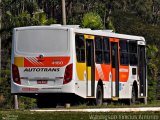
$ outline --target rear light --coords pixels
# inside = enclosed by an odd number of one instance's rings
[[[70,64],[66,67],[64,77],[63,84],[67,84],[68,83],[72,80],[72,76],[73,64]]]
[[[18,84],[21,84],[19,73],[18,67],[16,65],[12,64],[12,77],[14,82]]]

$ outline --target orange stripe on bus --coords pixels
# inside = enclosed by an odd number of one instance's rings
[[[129,66],[120,66],[119,69],[119,81],[122,82],[127,82],[129,77]]]
[[[116,78],[115,73],[115,68],[112,68],[112,81],[116,82],[115,81],[115,76]]]
[[[97,82],[100,78],[99,77],[99,75],[98,70],[95,66],[95,78]]]
[[[68,63],[70,59],[70,57],[46,57],[42,58],[36,57],[25,57],[24,60],[24,67],[62,67],[68,64]]]
[[[110,65],[104,64],[101,65],[104,76],[103,80],[105,81],[109,81],[109,74],[111,70],[111,65],[109,64]]]
[[[117,38],[109,38],[109,41],[112,42],[119,42],[119,39]]]
[[[104,64],[99,64],[98,66],[97,64],[95,68],[97,69],[95,69],[96,77],[95,76],[96,80],[100,80],[101,79],[103,81],[109,81],[109,74],[111,70],[111,65],[109,64],[110,65]],[[100,68],[99,69],[99,67],[100,67]]]

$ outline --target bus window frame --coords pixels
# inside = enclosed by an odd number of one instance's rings
[[[85,39],[83,34],[75,34],[75,49],[76,49],[76,59],[78,63],[85,63],[86,62],[86,55],[85,55]],[[78,44],[77,44],[77,39],[76,39],[76,36],[81,37],[83,38],[83,47],[77,47]],[[82,53],[82,50],[84,54],[81,54]],[[80,52],[80,54],[77,53]],[[78,56],[78,55],[80,55]],[[82,56],[83,55],[83,57]],[[83,57],[84,57],[84,58]],[[82,59],[83,58],[83,59]]]
[[[129,48],[128,46],[129,50],[129,62],[130,66],[137,66],[138,64],[138,46],[137,41],[129,41],[128,45],[129,43]],[[134,52],[132,48],[132,50],[131,52],[130,48],[131,48],[131,44],[134,45],[132,44],[136,44],[136,46],[136,50],[135,48],[136,52],[135,50]],[[131,60],[133,60],[133,57],[135,57],[134,62],[135,63],[131,63]],[[133,47],[132,45],[132,47],[133,49],[135,47],[135,46]],[[135,61],[136,59],[136,63]],[[132,59],[131,59],[131,58],[132,58]]]
[[[128,40],[126,39],[120,39],[119,43],[120,51],[119,49],[120,55],[120,65],[124,66],[128,66],[129,64],[129,59],[128,46]],[[121,44],[124,40],[126,43],[126,49],[124,50],[122,49]],[[126,63],[123,62],[122,64],[122,56],[123,58],[123,59],[127,59],[123,61],[126,61]],[[125,57],[121,55],[127,55]]]
[[[103,63],[106,64],[110,64],[111,60],[110,59],[110,44],[109,37],[103,37],[103,42],[102,46],[103,50]],[[108,57],[108,62],[106,62],[105,58],[105,54],[108,54],[109,59]],[[107,39],[107,49],[105,50],[106,47],[104,47],[105,43],[105,39]]]
[[[102,43],[103,41],[103,37],[101,36],[95,36],[95,59],[96,57],[95,62],[98,64],[103,64],[103,43]],[[101,52],[101,61],[96,61],[99,59],[96,59],[100,57],[98,57]],[[97,41],[101,41],[99,42],[101,45],[100,46],[101,48],[96,47],[98,46]],[[98,38],[100,39],[97,39]]]

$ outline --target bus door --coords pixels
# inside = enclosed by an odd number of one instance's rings
[[[146,96],[146,61],[145,57],[146,59],[145,54],[145,46],[143,45],[139,45],[138,48],[138,71],[140,83],[140,95],[141,97]]]
[[[118,41],[119,41],[118,39],[110,38],[111,44],[111,62],[112,60],[111,65],[111,71],[112,75],[111,86],[111,96],[114,97],[119,97],[119,59],[118,55],[119,51],[118,53],[119,49],[119,46]]]
[[[87,78],[86,81],[87,86],[86,84],[87,91],[85,92],[87,92],[87,96],[94,97],[95,87],[95,69],[94,54],[94,41],[93,43],[94,36],[86,35],[85,34],[86,44],[86,74],[87,72],[86,77]]]

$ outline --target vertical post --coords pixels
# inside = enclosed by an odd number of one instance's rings
[[[1,46],[1,34],[0,37],[0,71],[1,69],[1,51],[2,53]],[[2,16],[2,7],[0,10],[0,30],[1,28],[1,24],[2,24],[1,20]],[[0,4],[1,2],[1,0],[0,0]],[[0,75],[1,77],[1,73]]]
[[[19,109],[18,104],[18,99],[17,95],[14,95],[14,109]]]
[[[61,0],[62,4],[62,17],[63,25],[66,25],[66,15],[65,4],[65,0]]]

